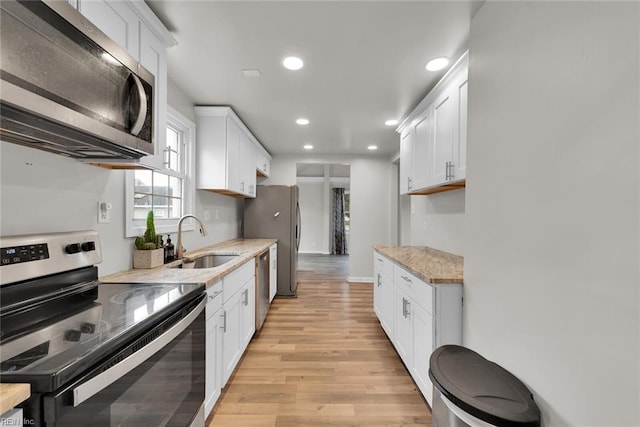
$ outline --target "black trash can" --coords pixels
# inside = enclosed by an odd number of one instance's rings
[[[508,371],[471,350],[458,345],[446,345],[438,348],[431,354],[429,374],[434,387],[432,415],[434,427],[489,427],[493,426],[504,427],[540,427],[540,412],[531,393],[524,384]]]

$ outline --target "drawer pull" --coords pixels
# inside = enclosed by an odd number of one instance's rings
[[[212,295],[208,295],[208,298],[211,300],[215,299],[216,297],[222,293],[222,291],[217,291]]]
[[[223,318],[223,324],[221,328],[225,334],[227,330],[227,320],[226,311],[225,311],[219,316]]]
[[[412,281],[409,277],[403,276],[401,276],[402,279],[410,283],[412,283]]]

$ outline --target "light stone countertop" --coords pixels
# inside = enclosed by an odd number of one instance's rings
[[[30,384],[23,384],[19,383],[13,384],[4,383],[0,385],[0,414],[3,414],[29,398],[31,394]]]
[[[242,265],[248,260],[268,250],[270,245],[278,241],[275,239],[234,239],[185,253],[184,260],[191,260],[208,254],[227,255],[238,255],[238,257],[220,266],[211,268],[190,269],[170,268],[178,265],[183,261],[175,261],[153,269],[138,269],[128,270],[101,277],[100,281],[106,283],[195,283],[202,283],[209,286]]]
[[[463,266],[464,258],[460,256],[428,247],[424,246],[373,246],[375,251],[389,258],[396,263],[421,279],[427,283],[434,284],[463,284]]]

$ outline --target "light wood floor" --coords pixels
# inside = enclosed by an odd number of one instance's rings
[[[299,273],[298,298],[275,298],[262,330],[251,342],[207,422],[207,427],[220,426],[246,427],[253,426],[393,426],[398,425],[431,426],[431,417],[428,407],[380,326],[372,309],[372,284],[348,284],[344,277],[323,277],[322,268],[318,268],[319,274],[315,277],[310,270]],[[326,265],[329,259],[317,260]]]

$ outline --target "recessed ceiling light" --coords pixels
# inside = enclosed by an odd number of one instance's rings
[[[245,77],[260,77],[261,75],[261,73],[259,69],[243,69],[242,72]]]
[[[314,148],[313,145],[309,144],[307,144],[302,147],[306,150],[312,150]]]
[[[390,120],[386,120],[385,123],[386,126],[394,126],[398,124],[399,122],[398,120],[394,119],[388,119]]]
[[[447,67],[449,63],[449,59],[446,57],[439,57],[437,58],[431,59],[425,66],[426,70],[431,71],[438,71],[443,69]]]
[[[298,70],[302,68],[304,64],[302,60],[303,59],[297,58],[299,57],[289,56],[291,57],[286,57],[282,62],[283,66],[286,68],[290,70]]]
[[[376,150],[379,148],[375,145],[370,145],[366,148],[369,150]]]
[[[305,118],[300,118],[296,120],[296,123],[299,125],[307,125],[309,124],[309,120]]]

